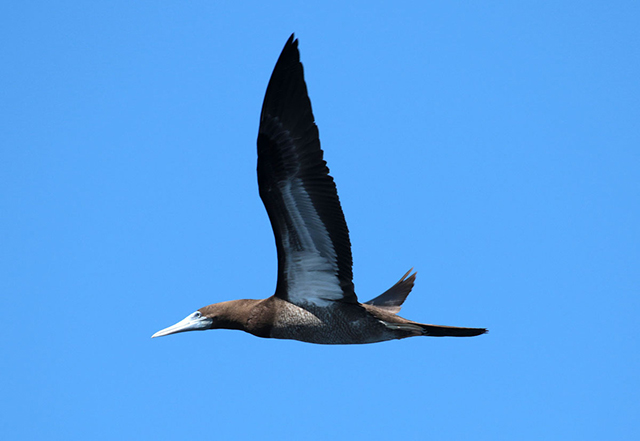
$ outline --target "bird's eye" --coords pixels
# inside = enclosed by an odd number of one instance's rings
[[[194,318],[199,318],[201,317],[201,313],[198,311],[194,313]]]

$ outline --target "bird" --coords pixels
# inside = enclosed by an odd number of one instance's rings
[[[274,233],[277,252],[277,281],[274,295],[264,299],[246,299],[226,301],[205,306],[173,325],[155,333],[152,338],[189,331],[216,329],[241,330],[258,337],[295,340],[318,344],[365,344],[417,336],[441,336],[470,337],[486,333],[488,329],[434,325],[415,322],[396,315],[415,284],[416,274],[410,270],[388,290],[368,302],[360,303],[355,293],[352,271],[352,257],[349,233],[335,184],[326,163],[306,86],[297,40],[292,33],[280,54],[267,87],[261,112],[257,143],[257,171],[259,194],[264,204]]]

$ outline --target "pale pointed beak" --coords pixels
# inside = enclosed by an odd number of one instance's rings
[[[205,330],[210,328],[212,321],[210,318],[203,316],[197,311],[179,322],[155,333],[151,338],[159,337],[177,333],[198,330]]]

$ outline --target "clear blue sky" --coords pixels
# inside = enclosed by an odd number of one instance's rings
[[[159,1],[13,2],[0,5],[0,425],[0,438],[20,440],[330,439],[565,440],[640,440],[640,350],[638,336],[640,280],[640,7],[637,2],[371,2]],[[418,271],[417,283],[401,314],[428,323],[490,328],[490,335],[467,339],[418,338],[372,345],[331,347],[264,339],[233,331],[194,332],[151,340],[149,336],[206,304],[232,299],[268,297],[275,287],[276,255],[270,224],[258,195],[255,171],[258,117],[267,81],[287,37],[296,31],[320,136],[352,234],[356,291],[363,301],[380,294],[412,266]]]

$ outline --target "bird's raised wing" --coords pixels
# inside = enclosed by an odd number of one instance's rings
[[[298,49],[298,41],[291,35],[278,60],[268,85],[262,109],[258,139],[258,176],[259,192],[268,213],[275,236],[278,258],[278,279],[275,295],[298,305],[311,304],[326,306],[334,302],[358,303],[352,280],[352,259],[349,235],[333,179],[330,175],[320,147],[319,135],[308,96]]]

